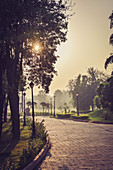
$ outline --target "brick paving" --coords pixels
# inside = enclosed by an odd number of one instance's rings
[[[43,119],[45,120],[45,125],[49,135],[52,143],[52,147],[48,153],[45,159],[42,163],[40,167],[35,169],[44,170],[113,170],[113,125],[103,124],[97,124],[81,122],[78,122],[70,120],[63,120],[40,116],[41,117],[37,117],[37,118],[39,122]]]

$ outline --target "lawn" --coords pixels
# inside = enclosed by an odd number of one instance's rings
[[[83,113],[83,112],[78,114],[80,115],[78,117],[77,113],[60,113],[56,114],[56,117],[58,118],[65,119],[63,118],[68,119],[76,120],[79,121],[77,120],[82,121],[93,122],[102,123],[100,122],[105,123],[113,123],[113,113],[107,112],[108,111],[99,110],[95,110],[97,111],[89,112],[89,110],[87,114],[87,112]]]
[[[3,130],[2,137],[0,145],[0,170],[4,169],[4,170],[8,169],[8,168],[12,170],[13,169],[22,169],[29,163],[30,163],[40,151],[42,149],[46,142],[47,133],[43,123],[43,121],[40,123],[36,123],[36,138],[33,139],[31,138],[32,134],[32,130],[31,123],[30,119],[27,119],[27,120],[26,126],[23,126],[23,120],[21,120],[20,127],[21,134],[20,139],[20,140],[13,141],[12,138],[12,134],[11,132],[12,128],[10,119],[8,122],[7,122],[3,124]],[[4,168],[3,167],[4,165]]]
[[[89,113],[88,112],[89,118],[89,120],[92,122],[100,122],[109,123],[113,123],[113,113],[108,112],[107,114],[107,111],[100,110],[96,110],[96,111]]]

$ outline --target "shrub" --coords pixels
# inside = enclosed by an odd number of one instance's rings
[[[35,112],[35,115],[38,116],[49,116],[51,114],[47,112],[42,113],[44,112]]]
[[[23,152],[21,156],[20,155],[20,159],[18,165],[18,169],[21,169],[28,165],[36,156],[38,152],[39,153],[44,144],[42,140],[40,138],[38,139],[34,138],[33,140],[30,140],[26,148],[27,149],[23,149]]]
[[[19,158],[18,160],[15,160],[14,157],[9,156],[11,157],[9,158],[5,161],[4,162],[1,166],[0,164],[0,170],[21,170],[32,161],[41,150],[46,143],[47,133],[46,129],[44,125],[44,121],[43,119],[41,123],[37,123],[35,124],[36,126],[36,134],[35,138],[29,138],[29,140],[27,145],[24,149],[23,147],[23,151],[20,153]],[[30,120],[28,121],[30,126],[29,125],[30,130],[32,128]]]
[[[70,118],[71,114],[72,113],[58,113],[57,116],[59,118]]]
[[[71,112],[72,113],[76,113],[73,109]]]
[[[71,118],[77,120],[85,120],[89,119],[89,116],[87,115],[81,115],[79,116],[75,115],[71,115]]]

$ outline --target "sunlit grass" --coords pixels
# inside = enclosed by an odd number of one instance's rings
[[[32,137],[32,129],[30,119],[26,119],[26,126],[23,126],[23,119],[21,119],[20,126],[20,130],[21,134],[20,136],[20,140],[12,140],[12,132],[11,134],[12,128],[12,124],[10,120],[7,122],[3,124],[3,131],[0,146],[0,165],[5,161],[9,160],[10,157],[13,161],[16,167],[17,165],[18,167],[18,163],[20,163],[20,159],[22,155],[24,149],[25,151],[27,147],[28,149],[28,142],[32,140],[31,135]],[[41,147],[45,144],[46,140],[46,130],[42,123],[36,123],[36,140],[38,141],[37,145],[37,149],[35,154],[38,154],[39,150],[40,152],[40,147]],[[40,135],[39,133],[40,130]],[[29,161],[28,159],[27,161]]]
[[[107,111],[100,110],[96,110],[96,111],[89,113],[88,113],[90,121],[104,122],[113,122],[113,114],[111,113],[110,112],[106,121],[105,116]]]
[[[64,118],[76,120],[88,121],[93,122],[103,122],[107,123],[111,122],[112,124],[113,120],[113,113],[111,113],[107,114],[107,111],[99,110],[97,110],[92,112],[87,111],[90,113],[85,113],[83,114],[84,111],[81,112],[83,113],[80,112],[78,117],[77,113],[60,113],[56,114],[56,117],[59,118],[63,118],[64,120]],[[107,115],[107,120],[106,117],[106,113]]]
[[[19,161],[19,157],[23,150],[23,148],[25,148],[31,136],[31,128],[30,130],[29,126],[23,126],[23,122],[21,121],[20,125],[20,129],[21,133],[20,140],[18,141],[13,141],[12,138],[12,132],[11,134],[12,128],[12,124],[10,120],[7,120],[9,121],[3,124],[3,129],[1,141],[0,146],[0,155],[4,155],[2,156],[0,156],[0,164],[6,159],[8,159],[6,158],[10,156],[9,155],[15,160],[18,162]]]

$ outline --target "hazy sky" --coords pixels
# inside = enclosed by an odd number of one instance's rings
[[[73,0],[76,4],[74,8],[75,15],[69,20],[69,28],[67,38],[68,40],[64,43],[58,48],[58,53],[60,56],[55,66],[56,69],[58,73],[58,76],[55,76],[53,82],[51,83],[50,90],[50,94],[53,94],[55,90],[60,89],[62,90],[65,89],[69,81],[69,80],[74,78],[80,74],[86,74],[87,68],[92,67],[96,68],[100,70],[104,70],[106,73],[109,72],[112,67],[108,67],[108,71],[105,71],[104,66],[105,61],[107,57],[109,57],[110,52],[113,52],[111,45],[109,45],[109,38],[113,31],[113,30],[110,30],[110,20],[108,19],[113,9],[113,0]],[[39,89],[35,88],[35,95],[38,93]]]
[[[111,51],[112,53],[112,48],[109,44],[109,38],[113,31],[113,30],[110,30],[110,20],[108,19],[113,9],[113,0],[73,0],[76,4],[74,8],[75,14],[71,19],[69,22],[69,29],[68,34],[67,36],[68,40],[58,48],[58,53],[60,56],[56,64],[56,69],[58,73],[58,77],[56,75],[50,87],[50,93],[52,93],[57,89],[65,89],[67,84],[69,80],[76,77],[79,73],[84,74],[86,73],[87,68],[91,67],[92,66],[99,69],[100,70],[104,70],[106,73],[111,71],[109,66],[107,71],[105,71],[104,66],[105,60],[109,55]]]

